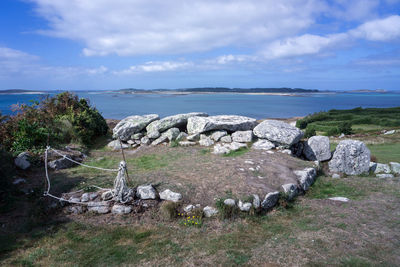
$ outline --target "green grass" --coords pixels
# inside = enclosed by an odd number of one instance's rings
[[[355,200],[360,199],[367,194],[366,193],[365,190],[360,187],[353,185],[342,179],[333,179],[329,177],[319,176],[313,185],[307,193],[307,197],[317,199],[325,199],[331,197],[336,197],[340,196]],[[357,179],[363,179],[362,177]]]
[[[386,144],[368,145],[368,147],[370,150],[372,155],[376,156],[378,162],[383,163],[396,162],[400,162],[400,143],[384,143]]]

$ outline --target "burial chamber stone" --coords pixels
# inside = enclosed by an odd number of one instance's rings
[[[290,146],[300,141],[303,136],[303,132],[297,128],[286,123],[281,121],[273,120],[265,120],[255,127],[253,131],[254,135],[262,139],[266,139],[272,142],[277,143],[288,146]]]
[[[329,168],[332,173],[344,173],[348,175],[358,175],[369,171],[370,159],[370,152],[363,142],[355,140],[342,140],[337,146],[332,158],[329,162]]]
[[[142,116],[136,115],[125,118],[118,123],[113,130],[113,137],[115,138],[119,138],[123,141],[126,141],[130,139],[132,135],[133,135],[140,132],[144,129],[145,129],[147,125],[154,121],[159,119],[159,116],[156,114],[150,114],[148,115],[144,115]]]
[[[208,131],[217,130],[224,130],[233,132],[238,131],[244,131],[251,130],[257,125],[256,119],[243,116],[229,115],[218,115],[220,116],[200,117],[197,116],[188,118],[187,129],[189,134],[203,133]]]

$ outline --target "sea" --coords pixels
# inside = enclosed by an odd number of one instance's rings
[[[367,108],[386,107],[393,107],[400,106],[400,94],[394,93],[323,93],[303,94],[294,96],[272,95],[230,94],[186,94],[182,95],[166,94],[122,94],[106,93],[76,92],[79,97],[88,99],[92,106],[96,107],[102,114],[104,118],[115,119],[121,119],[131,115],[156,114],[163,117],[181,113],[194,112],[205,112],[211,115],[217,115],[230,114],[247,116],[258,119],[269,118],[287,118],[291,117],[304,116],[312,113],[334,109],[349,109],[359,107]],[[3,115],[8,115],[13,114],[12,105],[18,103],[30,104],[35,100],[39,100],[44,96],[41,94],[0,94],[0,110]]]

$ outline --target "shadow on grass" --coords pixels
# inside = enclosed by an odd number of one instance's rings
[[[44,190],[44,174],[39,171],[32,174],[31,179],[38,181],[34,185],[30,185],[28,195],[20,191],[15,191],[12,196],[11,209],[4,213],[0,214],[0,222],[2,226],[0,230],[0,261],[7,259],[8,255],[15,250],[23,248],[28,248],[33,245],[36,241],[53,234],[59,230],[62,225],[68,222],[67,218],[61,214],[59,201],[43,195]],[[50,193],[56,196],[60,196],[64,192],[68,192],[78,184],[83,181],[83,177],[73,177],[57,172],[50,172],[51,180],[51,189]],[[30,265],[22,262],[16,265]],[[43,179],[41,183],[39,179]]]

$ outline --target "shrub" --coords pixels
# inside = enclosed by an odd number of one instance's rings
[[[305,131],[305,135],[304,136],[305,138],[309,138],[316,135],[316,132],[315,127],[314,127],[310,125],[308,125]]]
[[[170,220],[177,217],[178,214],[177,209],[179,206],[179,204],[171,201],[165,201],[161,204],[160,209],[160,213],[163,218]]]
[[[343,133],[347,135],[353,134],[352,133],[352,126],[351,122],[342,122],[338,125],[338,129],[339,133]]]
[[[331,127],[326,131],[326,135],[329,136],[334,136],[340,134],[338,127]]]
[[[14,106],[14,110],[17,111],[17,115],[6,117],[0,116],[0,143],[8,150],[17,153],[27,150],[34,150],[44,148],[48,141],[52,145],[74,141],[90,146],[93,142],[95,138],[106,134],[108,129],[106,122],[99,112],[94,108],[90,106],[89,102],[85,99],[80,99],[75,95],[69,92],[65,92],[52,97],[46,96],[40,101],[33,101],[31,105],[22,104]]]

